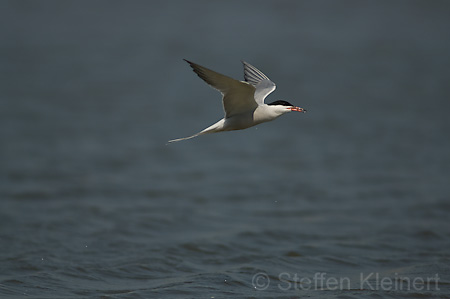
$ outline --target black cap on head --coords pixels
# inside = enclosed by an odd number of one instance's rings
[[[275,101],[271,103],[267,104],[270,105],[275,105],[290,106],[295,106],[290,103],[286,101],[282,100],[278,100],[276,101]]]

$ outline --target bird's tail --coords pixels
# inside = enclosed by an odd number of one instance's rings
[[[175,139],[167,141],[170,143],[186,140],[196,137],[202,134],[205,134],[201,132],[195,134],[194,135],[182,138]]]
[[[221,120],[207,128],[191,136],[187,137],[170,140],[167,142],[171,143],[186,140],[196,137],[200,135],[212,133],[219,132],[223,130],[223,125],[225,121],[223,118],[222,120]]]

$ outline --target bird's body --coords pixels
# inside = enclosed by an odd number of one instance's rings
[[[214,124],[198,133],[188,137],[171,140],[168,142],[174,142],[189,139],[200,135],[225,131],[238,130],[245,129],[261,123],[271,121],[285,113],[292,111],[305,112],[306,110],[302,108],[294,106],[288,102],[279,100],[269,104],[265,104],[264,99],[277,87],[271,80],[260,71],[251,65],[243,61],[245,81],[239,81],[213,71],[186,60],[193,69],[195,73],[207,83],[222,93],[223,106],[225,113],[225,117]]]

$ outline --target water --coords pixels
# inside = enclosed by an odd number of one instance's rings
[[[4,298],[239,298],[308,297],[339,298],[408,297],[450,298],[449,157],[450,38],[450,5],[444,1],[390,1],[239,2],[215,3],[206,1],[186,2],[2,2],[0,60],[2,67],[0,114],[1,153],[0,208],[0,296]],[[267,74],[279,87],[268,100],[284,99],[309,110],[307,114],[289,114],[271,123],[241,131],[206,136],[167,146],[167,140],[195,133],[222,117],[219,94],[202,83],[181,58],[188,59],[239,79],[243,75],[240,59],[249,61]]]

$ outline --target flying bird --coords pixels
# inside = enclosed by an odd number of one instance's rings
[[[244,68],[244,81],[236,80],[184,59],[192,68],[197,75],[212,87],[221,92],[223,105],[225,114],[224,118],[203,130],[193,135],[188,137],[171,140],[168,142],[175,142],[190,139],[205,134],[244,129],[257,125],[261,123],[271,121],[286,113],[293,111],[302,112],[306,112],[304,108],[297,107],[286,101],[278,100],[268,104],[264,103],[265,98],[276,89],[276,85],[270,79],[254,66],[242,60]]]

